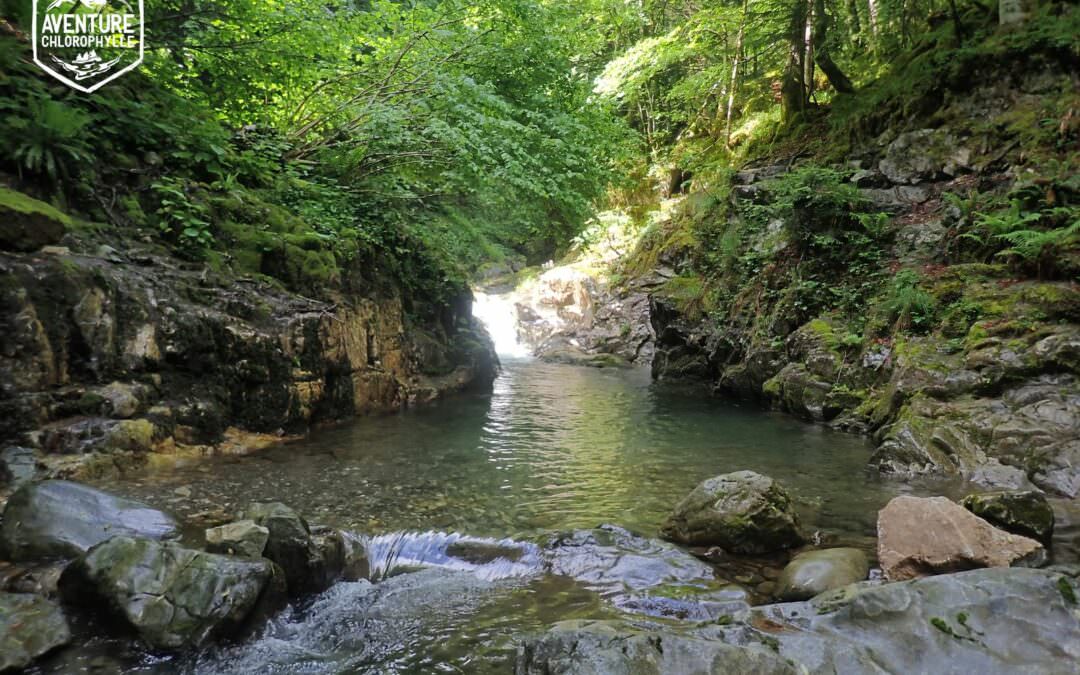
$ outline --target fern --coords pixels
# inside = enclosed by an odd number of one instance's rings
[[[89,163],[94,160],[83,135],[92,118],[86,113],[50,99],[30,99],[28,106],[29,114],[25,117],[12,119],[5,125],[4,136],[12,148],[12,156],[21,170],[45,176],[54,184],[71,175],[73,167],[80,163]]]

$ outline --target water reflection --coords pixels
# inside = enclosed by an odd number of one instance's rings
[[[220,505],[235,510],[254,500],[283,500],[317,521],[369,533],[437,529],[486,536],[534,537],[547,531],[613,522],[646,534],[654,533],[670,507],[701,479],[724,472],[750,468],[773,476],[791,488],[811,525],[859,535],[872,534],[875,510],[902,487],[869,479],[863,469],[869,450],[865,440],[783,417],[719,403],[700,391],[654,384],[645,370],[599,370],[507,359],[491,395],[457,398],[397,416],[367,419],[314,434],[312,438],[246,457],[219,458],[197,466],[108,486],[184,513]],[[190,487],[191,498],[174,496],[173,488]]]

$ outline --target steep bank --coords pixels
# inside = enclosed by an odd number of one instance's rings
[[[1075,282],[1080,258],[1076,71],[1064,26],[1077,24],[1075,10],[1044,17],[1022,31],[1000,31],[958,48],[931,41],[901,58],[893,71],[865,91],[816,110],[781,131],[740,170],[716,169],[693,177],[672,216],[642,223],[636,247],[604,271],[617,289],[648,287],[649,318],[655,338],[654,377],[706,381],[717,395],[746,400],[839,428],[871,435],[877,448],[869,464],[885,476],[950,475],[993,486],[1031,486],[1068,498],[1080,495],[1080,289]],[[604,351],[586,340],[579,339],[588,355]]]
[[[40,468],[50,475],[85,478],[185,456],[251,450],[323,423],[363,414],[392,411],[471,386],[489,386],[497,366],[488,338],[471,317],[471,298],[464,288],[453,303],[427,319],[410,316],[392,279],[372,277],[371,270],[347,269],[343,281],[318,300],[290,291],[266,277],[236,274],[177,259],[162,246],[68,227],[72,230],[52,245],[25,252],[0,251],[0,331],[6,336],[0,360],[0,438],[5,446],[31,448]],[[7,209],[6,227],[15,228],[22,214]],[[36,203],[22,195],[20,204]]]

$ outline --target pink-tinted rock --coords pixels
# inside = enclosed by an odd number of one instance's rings
[[[878,514],[878,559],[886,578],[895,581],[948,572],[984,567],[1035,566],[1045,560],[1045,550],[1038,541],[1002,531],[945,497],[921,498],[903,496],[892,499]]]

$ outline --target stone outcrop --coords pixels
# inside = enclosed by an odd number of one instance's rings
[[[890,580],[904,580],[927,575],[983,567],[997,567],[1017,565],[1037,565],[1045,560],[1045,550],[1038,541],[1004,532],[945,497],[923,498],[902,496],[892,499],[878,514],[878,559],[885,577]]]
[[[976,570],[890,584],[860,583],[817,596],[813,600],[762,606],[711,625],[693,627],[632,624],[624,621],[563,623],[541,636],[526,639],[518,651],[517,673],[661,673],[673,675],[707,672],[912,673],[941,673],[945,674],[1034,672],[1073,673],[1080,658],[1080,620],[1076,603],[1078,570],[1005,569]],[[759,660],[762,651],[779,660]]]
[[[237,278],[170,257],[152,246],[128,242],[122,253],[79,235],[67,235],[64,247],[45,253],[0,252],[0,334],[5,335],[0,364],[0,449],[13,444],[39,450],[51,476],[78,478],[113,473],[146,464],[148,454],[202,456],[226,444],[236,448],[305,431],[316,423],[428,402],[450,391],[491,384],[497,365],[489,340],[472,318],[468,292],[448,307],[430,313],[431,319],[406,318],[406,300],[392,284],[363,280],[360,270],[335,300],[316,300],[290,293],[257,278]]]
[[[61,609],[57,604],[38,595],[0,592],[0,673],[20,670],[28,666],[37,658],[60,646],[67,644],[72,636],[66,619]]]
[[[541,638],[527,641],[519,648],[514,671],[516,675],[575,675],[579,674],[632,675],[689,675],[693,673],[767,673],[777,675],[795,675],[799,670],[763,645],[737,646],[696,636],[652,632],[616,622],[592,621],[566,621],[557,624]]]
[[[158,649],[176,649],[203,644],[212,638],[232,634],[242,629],[259,611],[276,607],[283,598],[284,587],[278,571],[270,561],[241,559],[184,548],[177,544],[120,536],[98,545],[70,565],[60,579],[61,594],[70,602],[105,610],[124,620],[148,646]]]
[[[1039,541],[1048,546],[1053,534],[1055,517],[1053,511],[1044,494],[1031,490],[1025,491],[998,491],[968,495],[960,502],[964,507],[979,517],[1004,530]]]
[[[705,480],[680,502],[661,527],[661,537],[681,543],[695,545],[718,546],[731,553],[746,554],[768,553],[798,546],[803,541],[796,512],[787,491],[772,479],[751,471],[739,471]]]
[[[173,517],[134,500],[114,496],[91,487],[67,481],[52,480],[23,486],[8,500],[0,527],[0,555],[12,561],[73,557],[114,536],[134,536],[158,540],[180,537],[179,525]]]
[[[834,548],[802,552],[795,556],[783,570],[776,582],[775,596],[783,601],[806,600],[822,593],[849,585],[864,580],[869,572],[869,566],[866,556],[862,551],[852,548]]]

